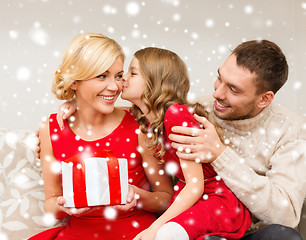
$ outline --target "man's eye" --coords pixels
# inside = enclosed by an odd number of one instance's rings
[[[230,87],[230,90],[234,93],[238,93],[234,88]]]

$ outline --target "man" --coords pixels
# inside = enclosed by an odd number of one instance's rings
[[[214,85],[215,90],[213,95],[214,99],[203,101],[207,108],[209,121],[205,118],[198,116],[194,116],[204,127],[200,130],[177,126],[172,129],[175,133],[188,135],[184,136],[174,134],[170,135],[173,147],[179,150],[176,154],[182,159],[200,161],[204,163],[210,163],[218,174],[254,216],[253,228],[256,232],[244,237],[243,239],[303,239],[293,228],[299,224],[302,206],[306,195],[306,120],[281,105],[272,102],[275,94],[286,82],[288,75],[288,66],[284,55],[279,47],[274,43],[266,40],[245,42],[236,47],[229,57],[218,71],[218,77]],[[204,239],[221,239],[217,236]],[[261,228],[262,224],[267,227]]]

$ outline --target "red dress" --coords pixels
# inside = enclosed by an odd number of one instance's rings
[[[146,178],[142,165],[142,160],[140,154],[137,150],[138,144],[138,133],[137,135],[138,124],[133,116],[127,111],[119,126],[109,135],[101,139],[93,141],[85,141],[76,136],[65,120],[65,129],[61,131],[57,123],[55,113],[50,116],[49,126],[52,145],[55,158],[59,161],[69,158],[81,151],[91,153],[105,149],[112,150],[114,154],[117,158],[126,158],[128,161],[128,173],[129,183],[138,187],[148,190],[149,184]],[[115,219],[111,220],[104,217],[105,206],[102,210],[92,212],[85,216],[79,217],[70,216],[66,226],[55,228],[45,231],[30,238],[31,240],[42,239],[55,239],[59,240],[64,239],[101,239],[106,240],[121,239],[125,239],[129,240],[134,238],[138,233],[147,228],[156,220],[155,215],[140,209],[136,209],[128,212],[118,211]]]
[[[205,182],[204,183],[204,194],[193,206],[176,217],[170,220],[179,224],[185,229],[189,236],[190,240],[197,239],[202,239],[206,236],[213,235],[227,238],[228,239],[238,239],[242,237],[251,224],[251,215],[244,205],[242,204],[217,175],[213,168],[210,164],[202,164]],[[163,158],[166,162],[166,167],[169,162],[176,163],[178,167],[178,170],[176,176],[179,180],[169,204],[170,206],[176,197],[185,185],[184,178],[175,149],[170,146],[171,141],[168,137],[173,126],[183,126],[196,127],[200,128],[200,124],[194,119],[187,106],[176,104],[169,107],[164,117],[165,141],[167,151]]]

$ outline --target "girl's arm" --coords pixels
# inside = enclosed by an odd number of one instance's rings
[[[76,101],[75,99],[70,100],[72,101],[67,101],[60,105],[58,109],[57,117],[57,121],[61,130],[63,130],[64,126],[64,120],[68,118],[77,110]]]
[[[166,209],[173,192],[173,188],[172,179],[164,170],[164,164],[160,163],[154,156],[155,151],[148,148],[146,145],[147,136],[141,132],[138,136],[140,151],[142,158],[143,167],[147,178],[151,186],[152,192],[134,186],[134,190],[139,196],[137,205],[146,211],[162,213]]]
[[[202,164],[194,161],[187,161],[179,158],[182,170],[186,184],[169,208],[165,212],[146,230],[140,233],[135,239],[155,239],[155,236],[158,229],[168,221],[177,216],[194,205],[200,198],[203,194],[204,188],[204,176],[202,166]],[[183,125],[185,122],[192,126],[195,121],[192,117],[189,110],[186,106],[176,105],[172,105],[167,111],[164,118],[164,122],[165,134],[170,135],[172,126]],[[194,125],[196,126],[200,124]]]
[[[199,200],[203,193],[204,189],[204,177],[202,167],[200,163],[190,161],[180,160],[180,163],[182,168],[186,183],[185,187],[181,191],[172,204],[149,228],[138,234],[134,240],[142,240],[155,239],[156,234],[159,228],[163,225],[168,221],[180,214],[191,207]]]
[[[178,195],[175,200],[162,216],[159,217],[152,225],[153,228],[157,228],[157,230],[164,224],[171,219],[175,217],[191,207],[198,201],[203,194],[204,188],[204,177],[202,168],[202,164],[191,161],[180,160],[180,163],[184,176],[186,184],[185,186]]]

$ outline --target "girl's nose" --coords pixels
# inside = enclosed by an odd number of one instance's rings
[[[127,73],[123,75],[122,79],[125,83],[127,78]]]

